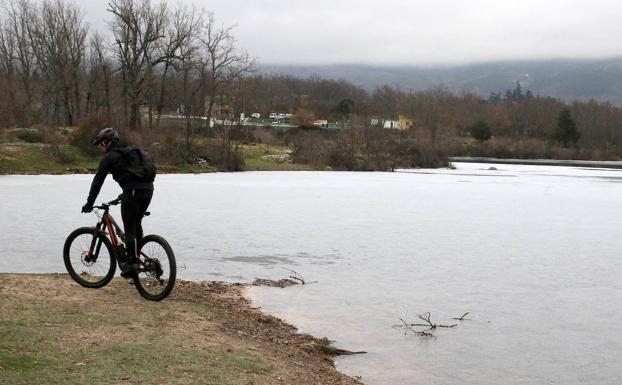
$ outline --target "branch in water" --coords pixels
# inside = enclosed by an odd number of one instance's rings
[[[451,319],[462,321],[465,320],[471,320],[467,318],[464,318],[469,314],[471,313],[467,312],[465,313],[460,317],[454,318]]]
[[[283,269],[288,271],[292,273],[293,274],[288,277],[294,280],[299,281],[302,285],[306,284],[306,283],[303,277],[297,272],[293,270],[284,267],[280,267]]]

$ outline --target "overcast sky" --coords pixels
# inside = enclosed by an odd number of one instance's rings
[[[234,32],[239,47],[246,50],[263,64],[320,64],[353,63],[407,65],[454,64],[500,60],[562,58],[601,58],[622,56],[622,0],[362,0],[213,0],[209,1],[181,0],[186,3],[214,12],[217,20],[227,25],[236,25]],[[82,0],[77,3],[87,11],[86,19],[95,29],[106,29],[102,17],[108,18],[105,0]]]

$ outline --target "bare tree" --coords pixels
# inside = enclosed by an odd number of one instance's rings
[[[157,113],[157,120],[156,127],[160,128],[160,120],[164,104],[167,80],[167,76],[171,68],[178,69],[183,68],[183,62],[191,62],[197,50],[196,37],[202,23],[202,15],[193,8],[189,8],[180,3],[171,16],[167,28],[165,42],[160,49],[160,55],[163,68],[160,80],[160,86],[159,95],[156,107]]]
[[[15,47],[6,53],[13,56],[4,60],[12,63],[13,68],[22,86],[25,96],[25,105],[24,112],[25,124],[29,123],[30,119],[33,115],[33,102],[35,90],[34,82],[36,63],[35,55],[33,49],[30,36],[30,32],[35,14],[34,7],[29,0],[19,0],[15,1],[3,0],[2,7],[6,15],[5,24],[5,31],[7,42]]]
[[[29,32],[34,54],[36,58],[38,67],[46,81],[47,90],[56,96],[55,102],[43,101],[44,106],[53,106],[53,114],[56,121],[60,122],[61,110],[65,124],[72,125],[81,115],[81,87],[82,62],[84,57],[88,27],[83,21],[83,13],[78,7],[63,0],[44,1],[35,14],[30,17],[33,22],[30,26]]]
[[[16,104],[16,95],[14,86],[15,70],[14,59],[16,48],[16,41],[4,21],[0,27],[0,68],[1,72],[0,76],[4,78],[6,86],[6,95],[3,95],[3,100],[7,100],[9,102],[6,106],[2,106],[4,114],[6,114],[4,121],[9,124],[13,124],[15,120],[15,106],[8,105],[11,103]]]
[[[114,19],[110,24],[114,37],[117,58],[120,66],[122,77],[122,92],[125,98],[125,113],[128,124],[133,129],[140,128],[141,124],[139,112],[144,100],[145,91],[152,78],[155,66],[165,59],[158,56],[165,38],[165,29],[169,15],[165,2],[153,6],[149,0],[112,0],[109,4],[108,11],[114,15]]]
[[[98,115],[103,111],[106,115],[110,116],[112,108],[111,95],[112,63],[107,54],[106,44],[103,37],[99,33],[95,33],[90,39],[87,62],[85,64],[85,76],[87,84],[86,109],[88,113],[94,113]]]
[[[245,52],[239,52],[235,46],[235,40],[232,34],[233,27],[225,27],[217,24],[213,13],[208,13],[206,18],[203,21],[202,29],[199,39],[201,43],[202,54],[204,57],[204,65],[201,78],[204,85],[202,100],[202,104],[207,106],[205,113],[206,121],[206,126],[209,127],[214,106],[218,97],[223,95],[223,89],[225,85],[237,79],[247,73],[252,72],[255,65],[254,60]]]

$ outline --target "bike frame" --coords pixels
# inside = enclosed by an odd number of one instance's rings
[[[102,242],[98,236],[101,233],[109,237],[113,246],[117,247],[123,244],[119,241],[124,241],[125,237],[125,234],[121,228],[109,213],[109,205],[106,205],[98,207],[104,211],[96,226],[96,232],[91,242],[87,256],[85,258],[85,262],[91,262],[91,260],[97,260],[101,248]],[[118,259],[115,251],[114,259]]]
[[[108,235],[114,247],[115,246],[119,246],[120,244],[119,240],[123,241],[125,239],[125,235],[123,231],[113,218],[109,213],[108,210],[105,210],[100,221],[97,223],[96,227],[97,233],[102,232]],[[107,234],[105,229],[108,229]]]
[[[118,247],[124,247],[125,238],[125,234],[121,228],[109,213],[110,206],[121,203],[119,199],[106,203],[93,207],[104,211],[96,226],[96,231],[90,246],[89,251],[85,259],[86,263],[92,260],[96,261],[100,251],[102,242],[97,235],[102,234],[102,233],[110,239],[112,244],[115,248],[114,253],[114,258],[119,261],[118,254]],[[144,216],[150,215],[150,212],[145,212]],[[141,250],[140,255],[147,257]]]

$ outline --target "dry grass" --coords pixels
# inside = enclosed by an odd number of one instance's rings
[[[335,371],[328,357],[314,348],[315,341],[312,337],[295,334],[290,327],[249,307],[240,294],[241,286],[212,283],[200,285],[181,281],[170,298],[160,303],[148,302],[139,297],[135,289],[122,279],[116,279],[105,288],[94,290],[80,287],[66,275],[28,275],[0,274],[0,384],[47,384],[51,383],[80,384],[84,383],[121,384],[356,384],[353,380]]]

